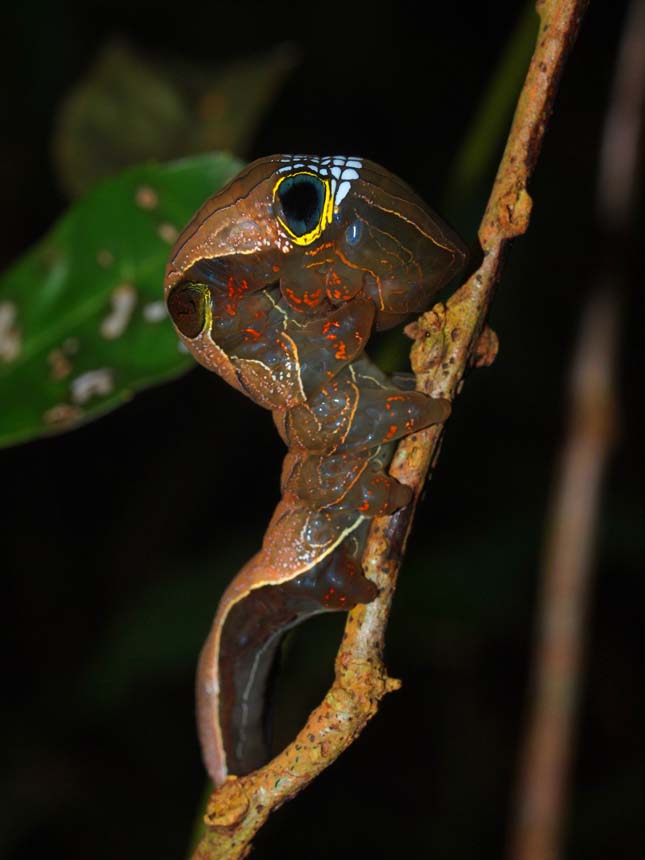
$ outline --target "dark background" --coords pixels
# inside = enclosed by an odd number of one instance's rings
[[[8,858],[184,857],[205,786],[193,725],[193,675],[196,658],[224,584],[257,547],[275,501],[282,449],[267,414],[200,368],[77,431],[0,452],[2,497],[3,745],[0,851]],[[529,699],[528,676],[539,569],[548,505],[565,428],[567,371],[582,309],[605,257],[593,215],[599,140],[625,4],[593,2],[565,76],[531,190],[535,207],[529,232],[512,250],[490,317],[502,345],[495,365],[470,376],[450,420],[438,469],[419,512],[388,632],[387,667],[404,682],[403,691],[388,698],[359,741],[303,795],[275,814],[256,842],[257,857],[349,857],[360,847],[378,858],[421,851],[433,858],[501,857],[507,838],[522,721]],[[374,159],[405,177],[473,243],[487,179],[475,206],[456,208],[445,198],[448,171],[517,18],[518,3],[255,5],[236,3],[201,5],[90,1],[17,4],[4,28],[2,69],[5,91],[0,177],[5,208],[0,255],[5,266],[42,235],[66,205],[51,168],[50,139],[60,103],[110,35],[123,35],[139,48],[194,59],[227,60],[289,39],[300,47],[303,58],[267,114],[247,158],[275,152],[356,153]],[[567,858],[642,857],[642,693],[638,647],[642,625],[644,558],[641,259],[608,254],[627,280],[620,363],[618,433],[604,485],[565,838]],[[329,680],[341,619],[329,617],[307,625],[287,642],[276,723],[279,743],[293,734]]]

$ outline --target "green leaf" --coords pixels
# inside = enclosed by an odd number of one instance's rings
[[[150,165],[135,167],[104,183],[70,209],[42,241],[0,278],[0,447],[68,429],[117,407],[137,390],[176,375],[194,364],[192,358],[179,351],[178,340],[166,315],[162,293],[164,270],[171,243],[200,204],[238,171],[242,163],[226,154],[211,154],[163,165]]]

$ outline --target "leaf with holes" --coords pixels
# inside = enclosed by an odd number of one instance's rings
[[[119,405],[137,390],[177,375],[194,364],[191,358],[179,350],[177,338],[167,318],[163,301],[163,275],[171,243],[200,204],[241,169],[240,162],[227,154],[208,154],[168,164],[137,166],[104,183],[70,209],[40,243],[0,278],[0,445],[4,446],[74,427]]]

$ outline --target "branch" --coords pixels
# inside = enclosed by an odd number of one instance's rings
[[[207,831],[195,851],[194,860],[235,860],[248,854],[252,839],[273,810],[296,795],[351,744],[375,713],[380,699],[401,684],[389,678],[382,661],[384,636],[398,571],[414,514],[415,503],[389,518],[378,518],[373,522],[363,561],[366,573],[382,591],[371,604],[359,606],[349,614],[342,643],[336,659],[336,680],[318,708],[314,710],[295,740],[268,765],[245,777],[232,777],[211,796],[205,818]],[[479,233],[484,255],[481,266],[446,304],[439,304],[406,330],[416,339],[411,360],[423,392],[455,398],[468,365],[491,363],[496,353],[496,338],[487,329],[481,337],[491,297],[501,271],[503,251],[510,239],[526,231],[532,202],[525,188],[538,156],[543,134],[551,111],[563,64],[577,33],[587,0],[541,0],[537,5],[541,20],[538,41],[517,107],[511,131]],[[435,426],[402,440],[395,454],[390,473],[413,488],[417,499],[438,450],[443,427]]]
[[[535,679],[532,712],[528,725],[517,793],[517,813],[509,856],[517,860],[544,860],[558,857],[565,803],[565,794],[582,655],[584,628],[603,469],[613,436],[613,368],[618,326],[618,311],[615,293],[595,294],[586,310],[573,363],[570,426],[555,494],[542,577],[542,592],[534,671]]]
[[[542,574],[542,592],[534,660],[534,688],[517,790],[517,817],[511,839],[510,856],[516,860],[542,860],[560,855],[569,766],[584,645],[584,630],[592,569],[594,540],[600,505],[601,478],[614,435],[615,413],[615,361],[619,330],[619,303],[625,274],[619,270],[625,255],[614,253],[610,269],[602,273],[585,313],[573,364],[569,428],[553,502]],[[637,149],[642,130],[645,95],[645,0],[633,0],[626,17],[613,90],[605,124],[600,163],[597,201],[598,213],[605,236],[602,247],[625,248],[629,240],[640,161]]]

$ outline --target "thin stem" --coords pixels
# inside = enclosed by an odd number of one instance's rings
[[[558,857],[565,803],[565,791],[571,753],[572,729],[579,683],[594,538],[598,517],[602,474],[612,438],[614,408],[613,399],[613,362],[617,337],[617,303],[614,295],[604,292],[595,295],[586,311],[573,364],[571,412],[568,435],[556,490],[543,569],[543,583],[536,654],[534,703],[528,729],[518,791],[518,814],[509,855],[516,860],[545,860]]]
[[[517,790],[517,815],[511,839],[510,856],[515,860],[552,860],[560,855],[574,726],[584,647],[585,622],[593,563],[594,538],[599,514],[602,475],[613,438],[614,416],[616,412],[614,368],[619,326],[619,305],[622,289],[619,255],[614,255],[610,269],[603,273],[586,310],[573,363],[569,427],[553,502],[544,560],[535,657],[532,711],[529,718]],[[626,18],[613,90],[603,135],[597,197],[598,216],[609,246],[624,248],[630,232],[630,221],[639,163],[637,156],[645,93],[645,1],[633,0]]]

